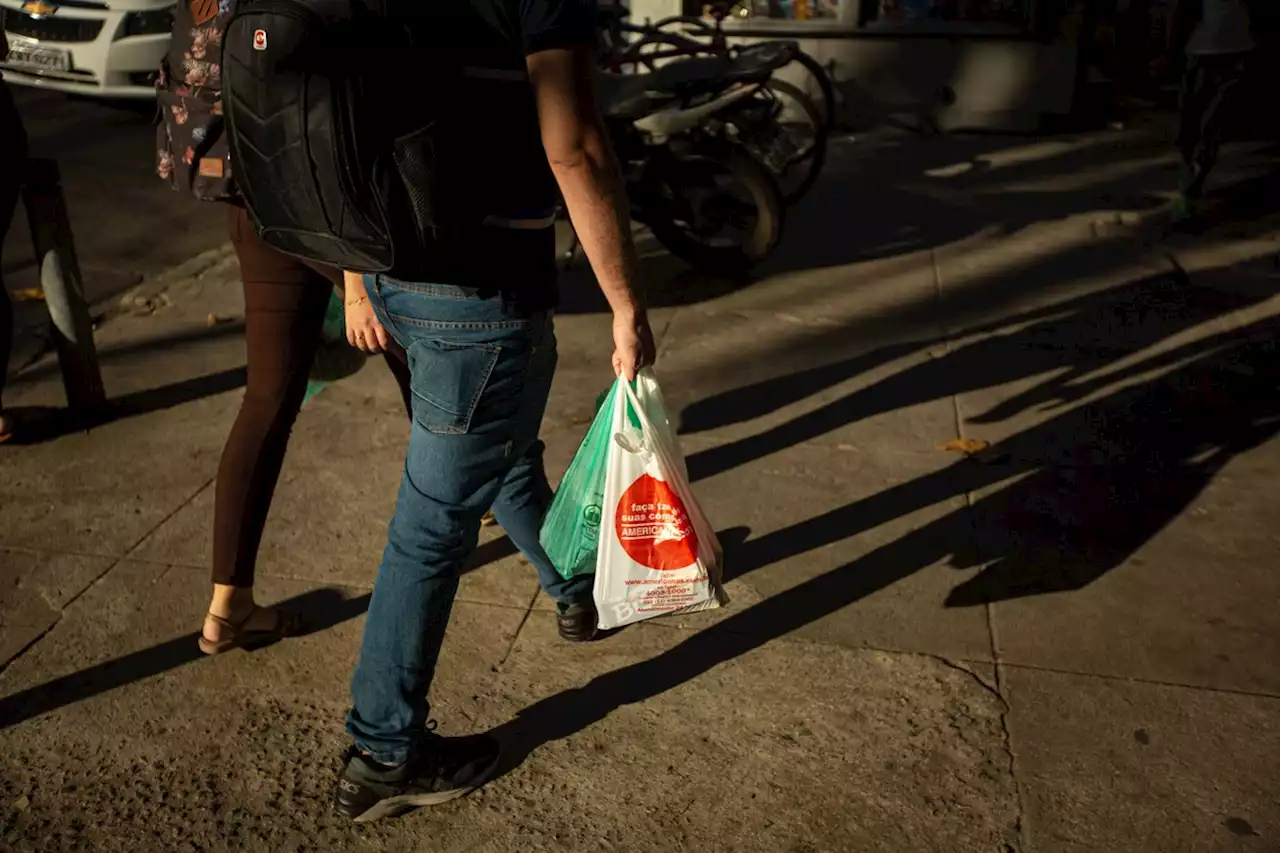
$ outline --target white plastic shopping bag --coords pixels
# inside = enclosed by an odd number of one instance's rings
[[[668,418],[656,379],[648,368],[639,373],[634,388],[620,377],[614,399],[613,428],[608,458],[594,591],[601,629],[609,629],[665,614],[700,611],[728,603],[720,583],[722,552],[714,531],[699,507],[688,482],[687,469]]]

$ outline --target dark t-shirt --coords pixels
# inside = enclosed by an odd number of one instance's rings
[[[533,93],[527,77],[526,56],[544,50],[595,45],[595,0],[453,0],[455,20],[449,30],[464,67],[468,186],[473,188],[490,223],[457,243],[441,260],[439,282],[509,291],[542,308],[555,303],[555,233],[551,220],[559,197],[541,142]]]

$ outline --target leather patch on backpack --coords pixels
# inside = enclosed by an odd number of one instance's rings
[[[196,26],[201,26],[216,17],[219,11],[219,0],[190,0],[190,6],[193,16],[193,21]]]
[[[223,160],[220,158],[206,157],[199,160],[198,173],[201,177],[222,178],[224,174]]]

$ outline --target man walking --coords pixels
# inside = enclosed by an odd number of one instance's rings
[[[595,27],[592,0],[457,0],[465,11],[454,38],[466,46],[468,103],[475,103],[472,152],[492,167],[474,178],[474,191],[491,212],[483,229],[451,247],[428,282],[348,274],[348,300],[370,300],[380,322],[408,351],[413,373],[414,423],[397,504],[370,606],[346,729],[355,740],[339,779],[336,808],[360,822],[459,797],[484,783],[498,763],[498,745],[487,737],[445,738],[431,732],[427,696],[463,563],[475,546],[482,517],[491,506],[500,525],[537,569],[543,588],[557,601],[560,635],[570,641],[590,640],[596,629],[590,577],[560,578],[537,541],[540,525],[551,498],[538,435],[557,359],[552,316],[556,300],[553,217],[558,185],[613,314],[614,371],[630,378],[654,358],[652,333],[634,281],[634,254],[620,176],[597,109],[593,84]],[[378,349],[380,335],[368,335],[367,348]]]
[[[1176,0],[1169,28],[1169,54],[1158,63],[1166,71],[1177,57],[1186,55],[1180,100],[1180,114],[1177,142],[1183,161],[1179,198],[1175,210],[1175,226],[1183,230],[1196,229],[1200,226],[1199,207],[1207,177],[1216,163],[1224,127],[1246,75],[1249,60],[1255,47],[1246,0]]]

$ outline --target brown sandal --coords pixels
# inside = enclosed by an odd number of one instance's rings
[[[208,618],[229,633],[218,641],[211,641],[203,635],[203,628],[199,641],[200,650],[207,655],[215,655],[237,648],[258,646],[295,635],[301,627],[301,621],[298,616],[275,608],[276,622],[272,628],[248,630],[244,627],[248,621],[261,610],[266,609],[255,605],[243,619],[236,623],[209,612]]]

